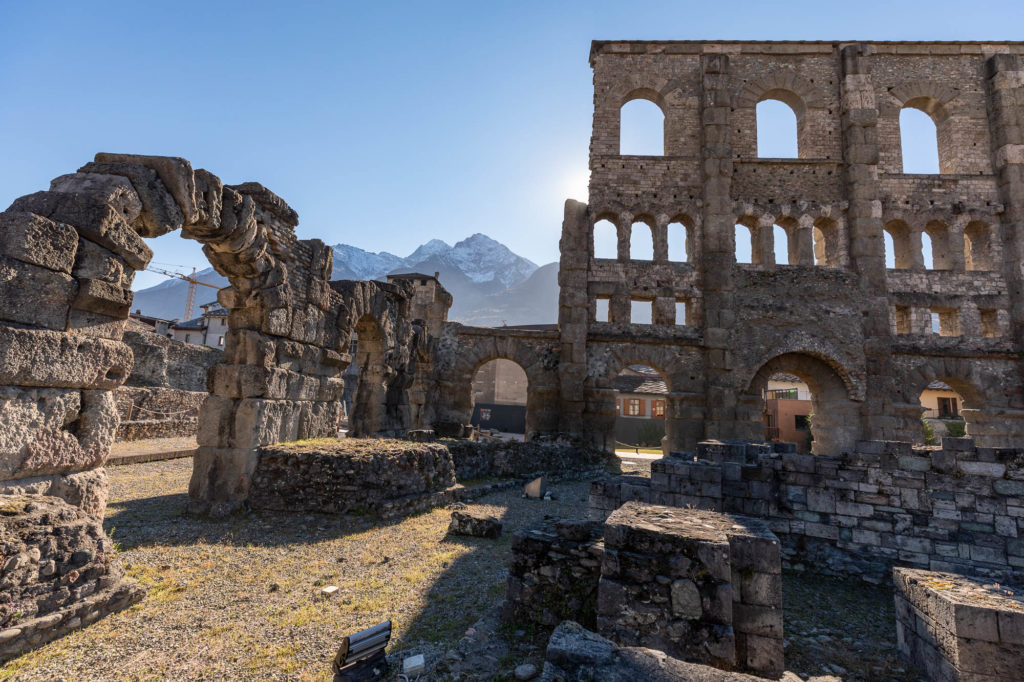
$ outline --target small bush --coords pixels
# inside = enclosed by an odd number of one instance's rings
[[[924,443],[931,446],[938,445],[939,441],[932,425],[929,421],[922,416],[921,420],[924,436]]]
[[[943,422],[947,429],[949,436],[957,438],[964,437],[966,434],[966,425],[964,421],[958,420],[944,420]]]

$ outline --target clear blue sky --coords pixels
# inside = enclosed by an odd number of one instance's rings
[[[592,98],[588,52],[591,39],[856,39],[959,40],[1024,38],[1024,3],[998,2],[921,2],[836,3],[814,2],[440,2],[59,2],[35,3],[0,0],[0,205],[47,186],[52,177],[76,169],[99,150],[183,156],[232,183],[256,179],[284,197],[301,214],[300,236],[406,255],[430,237],[453,243],[479,230],[540,264],[556,260],[562,207],[565,197],[585,198]],[[198,246],[172,234],[155,242],[156,262],[206,267]],[[161,278],[140,275],[137,285],[148,286]]]

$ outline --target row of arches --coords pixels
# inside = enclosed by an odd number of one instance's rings
[[[762,364],[750,381],[742,396],[751,406],[749,439],[796,441],[800,450],[832,455],[850,450],[861,437],[861,401],[838,369],[828,359],[804,352],[787,352],[774,357]],[[655,363],[636,361],[610,367],[615,374],[597,380],[597,398],[589,401],[597,420],[606,432],[593,434],[609,449],[628,446],[660,449],[665,435],[678,437],[681,429],[680,415],[688,412],[678,378]],[[473,389],[470,406],[473,425],[527,438],[531,437],[527,425],[538,423],[532,412],[538,409],[535,382],[517,361],[506,358],[493,358],[477,363],[472,370]],[[916,435],[915,442],[932,444],[934,428],[953,435],[972,434],[972,426],[982,427],[986,402],[981,391],[971,380],[943,367],[921,373],[925,380],[907,387],[909,415],[921,423],[910,426]]]
[[[947,149],[952,143],[948,141],[950,120],[943,103],[932,96],[909,98],[900,109],[897,131],[900,139],[903,173],[936,174],[953,172],[952,150]],[[809,158],[799,140],[807,135],[806,104],[801,95],[789,90],[774,88],[764,93],[755,105],[755,132],[758,158]],[[666,154],[666,117],[657,93],[644,89],[634,91],[621,106],[619,114],[619,155],[662,156]]]
[[[884,225],[886,267],[893,269],[908,269],[959,270],[980,271],[997,269],[996,242],[992,227],[986,222],[977,220],[967,223],[962,229],[952,228],[943,221],[933,220],[920,227],[911,227],[905,220],[891,220]]]
[[[653,217],[641,216],[621,230],[614,223],[605,218],[597,221],[593,228],[593,252],[595,258],[682,262],[692,262],[695,254],[695,232],[691,221],[685,217],[674,217],[665,227],[659,227]]]
[[[883,230],[886,267],[892,269],[989,271],[998,269],[997,242],[991,224],[975,219],[962,227],[951,227],[941,220],[933,220],[918,228],[913,228],[899,218],[886,223]],[[842,222],[826,217],[802,220],[783,215],[770,224],[751,216],[742,216],[735,225],[735,250],[737,263],[842,267],[846,265],[845,239]],[[595,258],[650,261],[693,262],[697,251],[695,230],[689,217],[677,217],[661,228],[652,217],[641,216],[621,229],[605,217],[595,223],[593,229],[593,254]]]

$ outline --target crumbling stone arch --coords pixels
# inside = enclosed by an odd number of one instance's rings
[[[820,216],[812,220],[814,261],[815,265],[836,268],[846,267],[848,260],[848,250],[846,246],[845,221],[826,216]]]
[[[953,356],[916,357],[902,356],[899,360],[901,397],[904,403],[914,408],[912,418],[907,421],[905,439],[920,442],[924,439],[920,418],[924,408],[920,407],[920,394],[934,382],[939,381],[948,385],[963,398],[962,415],[966,424],[967,435],[974,438],[978,445],[984,447],[1016,447],[1024,438],[1024,400],[1019,393],[1019,370],[1015,363]]]
[[[695,262],[699,260],[700,240],[697,223],[693,218],[691,213],[683,211],[675,213],[667,219],[665,259],[674,262]],[[685,259],[681,261],[673,257],[673,245],[677,244],[680,240],[684,243]],[[680,229],[673,227],[677,225],[683,230],[679,235]]]
[[[321,355],[338,339],[330,311],[333,304],[327,285],[331,264],[328,247],[317,241],[299,242],[294,234],[298,216],[284,201],[257,183],[227,186],[207,170],[194,171],[185,159],[100,153],[76,173],[55,178],[50,190],[16,199],[8,216],[23,227],[47,233],[59,278],[47,277],[52,295],[48,313],[33,319],[13,319],[36,307],[13,301],[4,307],[4,320],[53,330],[78,345],[108,345],[107,352],[126,357],[119,344],[131,303],[130,285],[134,271],[145,267],[152,254],[142,239],[181,230],[183,236],[200,241],[211,264],[231,282],[217,297],[230,310],[223,362],[210,371],[211,395],[201,409],[198,452],[190,490],[195,511],[225,513],[244,501],[256,446],[270,442],[330,433],[334,422],[330,398],[341,388],[336,366],[324,364]],[[110,391],[125,372],[107,370],[104,383],[77,381],[89,428],[67,427],[68,417],[54,432],[88,434],[80,453],[64,451],[61,472],[91,475],[94,489],[105,490],[101,469],[92,470],[105,459],[117,422]],[[16,466],[19,481],[40,471],[29,457]],[[102,515],[101,493],[89,494],[91,511]],[[42,272],[26,271],[17,274],[25,286]],[[50,490],[60,486],[54,481],[36,483],[34,490]],[[26,433],[21,436],[28,448],[42,435]],[[17,380],[22,384],[41,380],[27,375]],[[302,364],[287,358],[303,356]],[[64,293],[57,296],[58,279]]]
[[[996,241],[993,228],[987,221],[974,219],[967,223],[963,230],[964,246],[964,257],[965,269],[969,271],[986,271],[998,269],[994,251]]]
[[[923,260],[920,241],[920,232],[913,231],[904,220],[894,219],[886,223],[883,227],[884,232],[888,233],[892,241],[893,248],[894,264],[894,269],[923,269]]]
[[[812,396],[812,433],[814,439],[811,450],[815,454],[839,454],[845,452],[852,452],[857,441],[861,439],[860,417],[860,406],[851,396],[849,389],[843,377],[847,372],[838,373],[833,363],[812,352],[792,352],[775,356],[760,367],[749,383],[747,394],[763,401],[763,395],[770,377],[778,373],[795,375],[807,384]]]
[[[557,335],[525,331],[467,327],[450,322],[445,329],[444,348],[440,354],[441,360],[435,368],[440,384],[438,418],[441,423],[470,424],[474,405],[472,385],[478,370],[489,361],[497,359],[509,360],[522,368],[527,378],[526,438],[532,438],[538,435],[551,435],[558,432],[559,408],[558,350]]]
[[[704,435],[703,426],[704,407],[701,377],[703,370],[703,359],[696,349],[683,346],[616,343],[591,344],[587,390],[587,399],[584,417],[590,442],[596,447],[612,452],[615,446],[615,393],[613,382],[620,372],[632,365],[644,365],[656,370],[664,380],[667,386],[664,448],[668,451],[683,451],[693,448]]]

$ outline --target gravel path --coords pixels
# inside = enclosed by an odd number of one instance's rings
[[[367,518],[260,512],[216,522],[183,517],[192,460],[182,459],[110,468],[111,492],[105,527],[119,545],[129,574],[150,590],[144,602],[26,655],[0,669],[0,680],[328,680],[330,662],[342,636],[391,618],[395,632],[389,651],[443,652],[454,647],[477,620],[492,618],[503,597],[511,533],[550,515],[572,518],[585,514],[588,482],[554,484],[555,501],[522,500],[518,489],[494,493],[472,504],[504,519],[504,535],[498,540],[445,537],[450,511],[443,509],[377,525]],[[787,668],[806,675],[840,674],[846,680],[918,680],[901,666],[894,651],[895,629],[891,591],[851,581],[787,575],[784,584]],[[523,660],[539,661],[543,642],[520,642],[494,661],[492,671],[475,679],[506,675]],[[331,584],[340,588],[333,597],[324,597],[320,591]],[[495,627],[496,637],[519,634]]]

